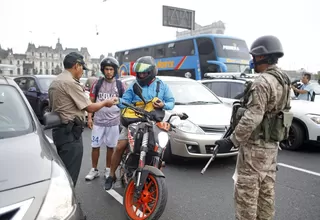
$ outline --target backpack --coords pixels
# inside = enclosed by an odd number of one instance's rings
[[[100,78],[97,82],[95,86],[95,103],[97,98],[97,97],[100,89],[102,85],[104,80],[105,80],[104,78]],[[122,83],[120,80],[116,79],[116,84],[120,99],[122,97],[124,92],[123,88]]]

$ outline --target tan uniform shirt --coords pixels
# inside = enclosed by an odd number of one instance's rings
[[[74,79],[69,71],[65,70],[54,79],[48,91],[49,95],[49,100],[52,111],[59,113],[63,123],[67,123],[69,120],[73,120],[77,115],[84,120],[85,116],[85,108],[92,103],[86,95],[84,90],[79,82]]]

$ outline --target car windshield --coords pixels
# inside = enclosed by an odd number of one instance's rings
[[[218,104],[223,103],[208,89],[202,84],[198,82],[191,81],[187,82],[175,81],[166,81],[169,87],[172,92],[175,99],[175,104],[178,105],[183,105],[210,104]]]
[[[50,86],[50,85],[54,79],[54,77],[49,77],[51,78],[47,77],[49,78],[38,78],[39,83],[41,88],[41,90],[46,91],[48,91]]]
[[[33,131],[33,126],[31,116],[25,103],[23,99],[17,89],[11,86],[7,85],[0,85],[0,139],[15,137],[30,133]]]

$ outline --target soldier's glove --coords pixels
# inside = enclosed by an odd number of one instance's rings
[[[221,140],[217,140],[215,143],[217,146],[218,144],[218,153],[221,152],[225,153],[230,151],[233,146],[233,144],[230,138],[225,138]]]

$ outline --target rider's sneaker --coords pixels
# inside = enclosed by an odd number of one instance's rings
[[[106,179],[104,188],[106,189],[104,190],[109,190],[113,188],[113,184],[116,182],[116,178],[111,176],[108,176]]]
[[[106,168],[105,173],[105,178],[109,178],[108,177],[110,174],[110,168]]]
[[[85,178],[85,180],[90,181],[96,178],[97,177],[99,177],[99,171],[96,169],[94,168],[93,167]]]

